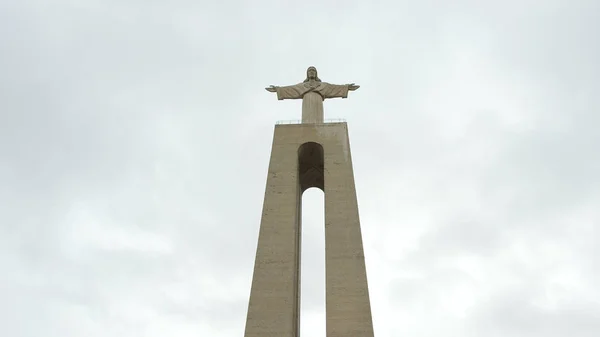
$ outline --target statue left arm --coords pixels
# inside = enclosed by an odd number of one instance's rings
[[[359,88],[359,86],[354,84],[337,85],[326,83],[322,83],[321,87],[318,90],[324,98],[347,98],[349,91],[353,91]]]

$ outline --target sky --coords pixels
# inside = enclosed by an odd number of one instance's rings
[[[238,337],[243,335],[274,125],[279,120],[300,120],[301,101],[280,101],[264,87],[302,82],[307,66],[316,65],[321,80],[335,84],[356,83],[362,87],[345,98],[325,101],[325,118],[344,118],[348,123],[366,260],[375,334],[379,337],[481,337],[583,337],[600,335],[600,64],[600,2],[593,0],[417,1],[345,1],[62,0],[0,0],[0,326],[7,337],[180,336]],[[323,193],[312,188],[303,195],[302,337],[325,337]]]

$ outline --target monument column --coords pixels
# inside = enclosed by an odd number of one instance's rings
[[[282,87],[271,86],[266,90],[277,93],[278,99],[302,99],[302,124],[275,125],[274,134],[261,221],[245,331],[245,337],[300,337],[299,323],[300,293],[301,202],[302,194],[307,188],[316,187],[324,191],[325,200],[326,284],[326,337],[374,337],[363,248],[347,127],[346,123],[323,123],[323,100],[330,98],[346,98],[349,92],[359,88],[356,84],[335,85],[320,81],[315,67],[308,67],[306,80],[299,84]]]
[[[298,151],[295,144],[283,141],[276,131],[272,147],[257,248],[247,318],[245,337],[299,337],[299,311],[300,231],[300,210],[299,205],[301,199],[298,178],[298,164],[297,155],[289,155]]]
[[[341,123],[335,142],[327,142],[325,148],[325,182],[324,186],[325,212],[326,277],[326,323],[327,337],[346,337],[350,336],[373,337],[373,329],[367,279],[357,200],[348,134],[347,123]]]

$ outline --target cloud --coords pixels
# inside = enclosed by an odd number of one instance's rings
[[[0,5],[0,247],[0,324],[10,336],[199,336],[231,336],[243,334],[274,121],[299,118],[300,101],[278,101],[262,88],[302,81],[307,65],[317,65],[321,79],[335,83],[355,82],[362,87],[346,100],[328,100],[325,105],[326,117],[348,119],[375,326],[378,335],[535,336],[597,336],[599,311],[598,204],[600,200],[598,121],[599,46],[592,34],[598,30],[597,1],[511,1],[483,5],[473,2],[320,2],[316,3],[184,1],[69,1],[4,3]],[[322,207],[322,194],[308,192],[305,198],[303,334],[324,336]]]

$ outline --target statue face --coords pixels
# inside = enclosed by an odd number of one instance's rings
[[[310,79],[316,79],[317,77],[317,71],[315,67],[309,67],[307,70],[307,77]]]

